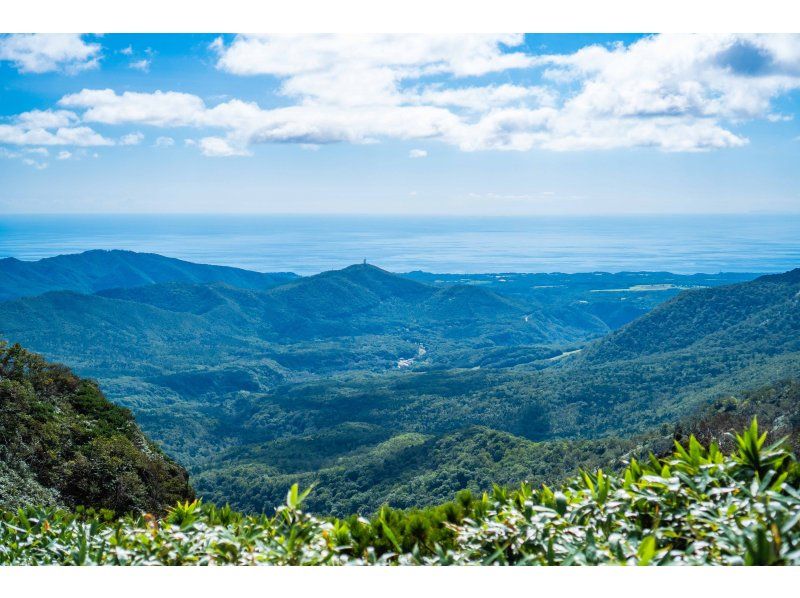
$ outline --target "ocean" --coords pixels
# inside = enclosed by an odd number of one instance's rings
[[[34,216],[0,216],[0,256],[29,260],[92,249],[124,249],[156,253],[202,263],[234,266],[261,271],[291,271],[304,275],[339,268],[364,260],[394,272],[420,271],[449,273],[517,272],[668,271],[677,273],[778,272],[800,267],[800,215],[626,216],[462,218],[458,217],[203,215],[62,215]]]

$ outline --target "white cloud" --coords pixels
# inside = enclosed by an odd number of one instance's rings
[[[192,125],[197,124],[197,115],[205,110],[204,102],[195,95],[178,92],[165,92],[157,91],[153,93],[125,92],[118,95],[112,89],[94,90],[85,89],[80,92],[64,96],[58,103],[63,106],[86,109],[82,116],[85,121],[109,124],[136,123],[163,127]]]
[[[519,47],[525,41],[521,34],[429,35],[424,34],[406,35],[389,34],[369,35],[240,35],[227,47],[219,37],[211,46],[219,55],[218,68],[239,75],[271,74],[278,76],[292,76],[330,72],[341,67],[343,71],[373,72],[388,69],[398,78],[417,77],[423,74],[450,73],[459,76],[477,75],[530,66],[533,58],[520,51],[504,52],[501,45],[513,48]]]
[[[492,108],[506,106],[511,104],[524,105],[531,102],[538,106],[548,106],[554,104],[556,97],[555,91],[539,86],[522,86],[507,84],[497,86],[490,85],[481,87],[447,88],[441,86],[425,88],[417,94],[407,94],[408,102],[425,105],[448,106],[459,108],[464,108],[480,112],[484,112]]]
[[[79,119],[74,112],[63,110],[33,110],[16,115],[16,122],[27,128],[46,128],[66,127],[71,125]]]
[[[58,153],[57,158],[59,160],[66,160],[71,158],[72,157],[72,153],[68,151],[64,150]]]
[[[412,149],[409,153],[409,158],[415,159],[419,158],[423,158],[427,157],[428,153],[426,150],[418,149]]]
[[[544,57],[544,61],[553,65],[548,73],[551,78],[582,82],[582,90],[566,104],[571,110],[620,117],[682,116],[738,119],[745,118],[763,118],[768,114],[771,100],[780,93],[800,87],[800,35],[688,35],[666,34],[646,37],[629,46],[588,46],[571,55]]]
[[[287,105],[266,109],[255,103],[230,98],[211,105],[196,95],[172,91],[141,92],[88,89],[61,98],[60,107],[78,111],[84,123],[125,124],[159,127],[190,127],[214,132],[196,144],[208,156],[247,155],[251,144],[281,142],[311,146],[339,142],[367,144],[389,139],[439,141],[457,146],[464,151],[497,150],[525,151],[536,148],[557,151],[650,147],[666,151],[698,151],[743,146],[748,140],[734,130],[744,119],[778,119],[772,105],[780,95],[800,88],[800,35],[651,35],[630,45],[588,46],[570,54],[531,55],[521,51],[521,36],[397,36],[238,36],[227,46],[220,37],[210,45],[218,57],[218,68],[236,74],[277,76]],[[532,80],[544,68],[544,79],[537,84],[476,84],[476,76],[529,69],[517,80]]]
[[[133,54],[133,50],[131,45],[130,45],[125,48],[119,50],[119,53],[127,56],[131,56]]]
[[[64,145],[85,146],[98,146],[113,145],[113,141],[104,137],[89,127],[62,127],[51,131],[43,128],[28,128],[18,125],[0,125],[0,143],[12,145],[29,145],[52,146]]]
[[[114,145],[111,141],[87,126],[77,126],[79,119],[78,115],[73,112],[65,110],[33,110],[11,117],[11,124],[0,124],[0,143],[12,145],[19,145],[56,146],[61,145],[92,146]],[[38,148],[30,151],[48,152],[45,148]]]
[[[173,138],[166,136],[160,136],[155,140],[154,147],[169,147],[174,146],[175,142]]]
[[[524,42],[524,36],[516,34],[484,35],[321,35],[239,35],[227,47],[219,37],[210,47],[218,54],[217,68],[239,75],[273,75],[283,79],[281,91],[284,95],[300,98],[303,103],[318,102],[341,106],[394,105],[405,102],[400,87],[405,81],[418,79],[423,76],[451,75],[459,78],[528,67],[533,63],[533,58],[520,51],[504,51],[504,47],[517,48]]]
[[[129,65],[129,68],[141,71],[145,73],[149,72],[150,66],[152,61],[149,59],[143,59],[131,62]]]
[[[125,146],[139,145],[144,138],[144,135],[140,132],[133,132],[135,133],[126,134],[120,138],[119,144]]]
[[[0,60],[12,62],[17,70],[22,73],[42,73],[54,71],[73,73],[97,67],[99,63],[101,47],[98,43],[86,43],[79,34],[12,34],[0,38]]]
[[[235,147],[226,140],[218,137],[207,137],[199,140],[199,145],[203,154],[210,157],[220,157],[243,156],[249,155],[248,151],[244,149]]]

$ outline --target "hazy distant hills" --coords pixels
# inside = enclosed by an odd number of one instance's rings
[[[216,360],[225,359],[225,348],[233,353],[255,345],[265,348],[264,343],[306,342],[316,339],[351,339],[356,335],[389,336],[410,343],[437,345],[437,339],[489,336],[515,338],[514,343],[552,343],[569,342],[604,333],[607,329],[601,321],[576,309],[551,314],[540,305],[527,306],[479,287],[455,286],[440,289],[395,275],[368,264],[299,279],[265,290],[235,287],[228,283],[192,284],[178,281],[134,287],[101,290],[96,294],[56,291],[0,303],[0,329],[4,335],[59,358],[80,360],[116,352],[119,365],[127,369],[138,358],[160,363],[156,356],[164,352],[164,363],[171,363],[175,354],[209,357],[212,346],[218,353]],[[382,348],[391,352],[390,342]],[[231,277],[242,276],[235,269]],[[406,353],[392,357],[395,361]],[[468,335],[462,328],[469,325]]]
[[[425,319],[459,320],[472,317],[479,313],[482,318],[517,317],[522,320],[525,309],[487,290],[473,287],[449,287],[441,290],[385,271],[370,265],[355,265],[344,269],[298,279],[263,292],[248,291],[227,284],[199,285],[176,283],[100,291],[100,296],[146,304],[169,311],[202,315],[211,313],[217,319],[239,315],[262,327],[269,327],[295,337],[303,329],[307,335],[328,336],[333,323],[349,325],[344,334],[353,333],[354,320],[379,319],[371,328],[388,325],[387,318],[401,318],[404,326]]]
[[[609,329],[615,329],[645,314],[656,306],[686,290],[700,288],[712,287],[749,281],[757,277],[755,273],[731,273],[679,275],[667,272],[636,272],[532,273],[513,272],[478,274],[446,274],[415,271],[403,275],[409,278],[438,287],[461,285],[479,286],[524,303],[533,302],[545,305],[551,310],[561,307],[577,307],[603,321]]]
[[[197,264],[159,255],[118,250],[93,250],[78,254],[63,255],[29,262],[11,258],[0,259],[0,300],[36,295],[53,290],[69,290],[82,293],[92,293],[103,289],[132,287],[164,282],[207,283],[220,282],[247,289],[265,289],[297,278],[293,273],[275,273],[265,274],[236,268]]]

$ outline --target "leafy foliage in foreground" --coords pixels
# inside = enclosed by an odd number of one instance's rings
[[[600,470],[572,478],[556,491],[544,486],[536,490],[525,484],[513,491],[498,487],[479,498],[462,492],[455,502],[419,511],[393,511],[384,507],[373,519],[326,520],[304,513],[300,507],[308,492],[300,493],[295,484],[274,516],[248,516],[199,502],[177,504],[162,521],[147,515],[114,520],[110,513],[76,512],[31,508],[0,514],[0,563],[11,564],[429,564],[527,564],[531,565],[640,564],[800,565],[800,492],[798,488],[798,466],[792,454],[778,443],[767,447],[754,419],[749,429],[736,437],[736,452],[726,457],[714,443],[705,449],[693,436],[668,458],[640,463],[633,459],[621,475],[609,475]]]

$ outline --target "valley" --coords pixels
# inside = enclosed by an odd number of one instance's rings
[[[0,304],[0,335],[96,379],[111,401],[131,409],[142,429],[188,470],[199,496],[251,512],[268,512],[281,503],[291,483],[319,486],[307,503],[315,513],[371,513],[381,506],[408,507],[439,503],[465,487],[478,492],[492,483],[555,482],[582,466],[614,464],[658,430],[719,397],[796,377],[800,356],[797,270],[783,275],[631,273],[454,275],[413,272],[399,276],[366,263],[307,277],[205,266],[153,255],[111,251],[62,256],[39,262],[0,261],[1,292],[8,299]]]

